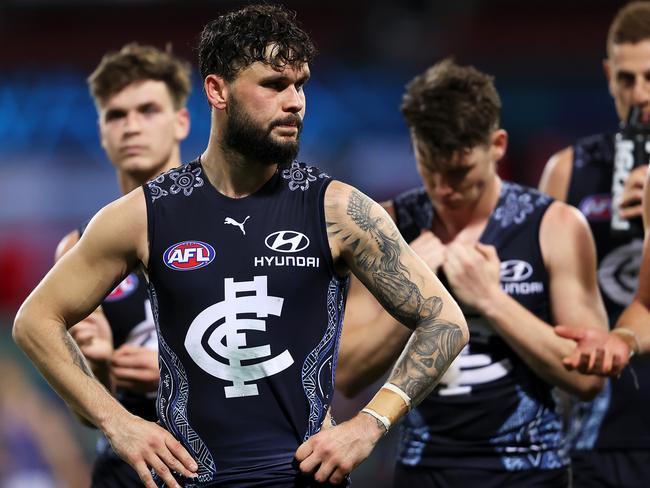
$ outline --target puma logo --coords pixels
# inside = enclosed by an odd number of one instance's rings
[[[246,234],[244,227],[245,222],[251,217],[247,216],[244,220],[243,222],[239,223],[233,219],[227,216],[225,220],[224,219],[224,224],[227,224],[237,226],[242,231],[243,235],[247,235]]]

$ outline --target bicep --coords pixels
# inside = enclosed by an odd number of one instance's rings
[[[575,209],[560,202],[554,202],[543,219],[540,231],[540,242],[544,259],[549,275],[550,295],[553,314],[556,323],[564,325],[581,325],[607,328],[607,318],[598,285],[596,252],[594,240],[588,225],[583,216]]]
[[[340,186],[341,194],[335,203],[330,200],[329,213],[326,205],[329,238],[336,240],[341,256],[353,273],[374,296],[387,312],[400,322],[410,328],[414,328],[423,317],[434,317],[439,315],[462,320],[462,315],[453,300],[430,269],[411,249],[402,238],[391,218],[381,206],[353,188]]]
[[[128,271],[137,265],[140,252],[142,238],[146,239],[146,216],[138,215],[133,205],[129,204],[129,200],[113,202],[100,211],[92,220],[82,238],[64,254],[32,293],[25,305],[41,317],[55,319],[69,327],[80,321],[96,309],[103,299]],[[144,220],[139,225],[137,220]]]

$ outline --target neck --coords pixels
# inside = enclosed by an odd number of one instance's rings
[[[501,189],[501,179],[496,175],[487,185],[485,189],[476,201],[460,208],[451,208],[443,205],[439,205],[434,202],[435,214],[433,225],[433,232],[444,242],[450,242],[463,230],[470,227],[475,227],[481,229],[486,225],[489,218],[497,205]]]
[[[117,169],[116,174],[119,188],[122,194],[126,194],[162,173],[172,169],[181,165],[180,154],[180,149],[177,144],[167,161],[148,170],[129,172]]]
[[[245,158],[239,153],[225,146],[218,138],[216,133],[213,129],[210,136],[210,140],[207,148],[201,157],[202,166],[209,181],[221,194],[231,198],[243,198],[255,192],[269,180],[277,170],[277,164],[270,165],[259,161],[252,161]]]

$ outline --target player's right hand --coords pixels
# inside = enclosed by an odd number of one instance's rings
[[[430,230],[422,230],[420,235],[409,244],[416,253],[430,268],[435,274],[444,262],[446,258],[446,247]]]
[[[69,329],[69,332],[86,358],[91,361],[98,362],[108,361],[111,357],[113,353],[113,341],[111,328],[104,314],[98,309],[86,318]]]
[[[120,419],[119,425],[113,425],[106,431],[106,435],[116,453],[134,468],[144,485],[150,488],[157,488],[149,468],[153,469],[168,487],[181,488],[171,472],[174,471],[186,477],[194,478],[198,469],[197,464],[181,444],[166,430],[157,424],[128,413],[124,420]]]
[[[633,169],[630,173],[625,183],[620,202],[620,217],[626,219],[630,219],[642,216],[643,212],[642,197],[643,199],[643,189],[648,169],[648,165],[643,165]]]
[[[585,374],[592,374],[604,376],[618,376],[629,361],[630,355],[630,347],[620,336],[611,333],[604,329],[598,328],[578,326],[563,326],[559,325],[554,328],[557,335],[576,341],[576,348],[571,355],[563,359],[563,363],[568,370],[576,370]]]

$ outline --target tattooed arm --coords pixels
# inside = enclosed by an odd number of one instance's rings
[[[189,476],[196,467],[189,455],[169,433],[154,423],[147,422],[129,413],[105,388],[93,375],[77,345],[67,330],[96,309],[103,298],[125,274],[139,262],[147,263],[148,253],[146,212],[143,191],[137,190],[104,208],[91,222],[80,241],[60,259],[22,305],[16,316],[13,331],[15,341],[22,348],[53,387],[72,409],[103,430],[117,453],[133,466],[146,486],[155,487],[149,468],[153,467],[169,486],[179,486],[173,479],[169,467]]]
[[[407,395],[414,407],[429,394],[468,340],[468,330],[460,309],[429,268],[405,243],[388,214],[377,204],[357,190],[339,182],[331,182],[325,196],[325,218],[332,255],[341,273],[351,270],[389,313],[398,321],[414,331],[389,377],[389,382]],[[302,472],[315,472],[315,480],[336,483],[368,456],[378,439],[386,430],[386,424],[364,413],[360,413],[349,421],[311,438],[299,448],[296,454]],[[406,410],[392,417],[394,423]]]

